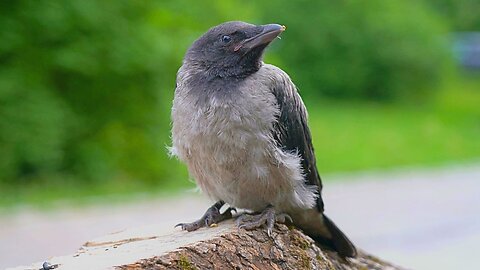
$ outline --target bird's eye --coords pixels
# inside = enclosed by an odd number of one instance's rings
[[[227,43],[229,43],[231,41],[231,37],[227,35],[223,35],[225,36],[222,36],[222,42]]]

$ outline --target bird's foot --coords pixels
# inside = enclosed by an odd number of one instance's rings
[[[180,223],[174,226],[177,227],[181,227],[182,230],[191,231],[197,230],[202,227],[209,227],[218,223],[224,220],[232,218],[232,211],[236,212],[236,208],[229,207],[224,213],[220,213],[220,208],[225,204],[223,201],[219,201],[209,208],[201,218],[191,223]]]
[[[238,228],[242,229],[250,230],[261,227],[261,226],[265,225],[267,229],[267,235],[271,236],[275,221],[281,223],[285,223],[287,219],[292,222],[291,217],[287,214],[283,213],[277,214],[273,206],[268,206],[263,212],[256,215],[243,214],[236,220]]]

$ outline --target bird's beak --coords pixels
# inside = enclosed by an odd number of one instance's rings
[[[286,30],[286,27],[282,25],[274,24],[269,24],[265,25],[261,25],[261,32],[258,34],[241,42],[235,49],[235,51],[239,50],[240,48],[244,48],[248,50],[250,50],[261,45],[268,44],[274,40],[277,37],[284,31]]]

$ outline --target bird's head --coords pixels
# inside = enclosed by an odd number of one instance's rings
[[[210,29],[203,35],[194,42],[187,52],[183,64],[192,65],[201,70],[208,73],[210,77],[219,77],[223,78],[232,77],[244,77],[255,72],[260,68],[264,49],[287,28],[278,24],[254,25],[238,21],[234,21],[221,24]]]

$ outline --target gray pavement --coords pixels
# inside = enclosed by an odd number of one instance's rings
[[[350,237],[361,248],[399,265],[413,269],[477,269],[475,254],[479,254],[480,228],[480,164],[447,167],[440,169],[408,169],[385,172],[374,172],[330,175],[324,186],[324,194],[327,213]],[[22,209],[13,213],[0,213],[0,268],[29,264],[33,262],[46,260],[50,257],[74,253],[84,242],[109,233],[153,223],[163,229],[162,233],[174,230],[172,226],[181,221],[187,221],[199,217],[211,203],[202,196],[190,192],[177,198],[140,199],[134,202],[109,206],[104,204],[80,208],[64,207],[49,211]]]

